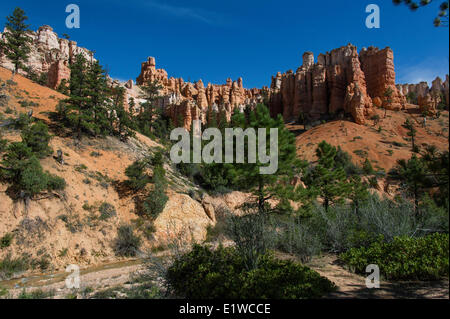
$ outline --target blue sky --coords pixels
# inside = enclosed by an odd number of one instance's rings
[[[351,43],[360,48],[372,45],[383,48],[389,46],[393,49],[398,83],[416,83],[422,80],[430,81],[437,76],[445,76],[449,68],[449,43],[448,28],[434,28],[432,22],[438,11],[438,3],[411,13],[406,6],[394,6],[391,0],[324,0],[320,1],[282,0],[229,0],[225,1],[211,0],[168,1],[156,0],[82,0],[60,1],[15,0],[3,2],[0,8],[0,24],[4,26],[5,18],[17,6],[23,8],[29,17],[29,22],[34,30],[41,25],[48,24],[60,35],[66,33],[81,46],[96,51],[95,55],[109,71],[111,76],[122,80],[135,79],[140,71],[140,64],[149,56],[155,56],[158,68],[163,68],[172,76],[194,81],[201,78],[204,83],[223,83],[229,77],[235,80],[242,75],[245,87],[259,87],[270,84],[271,76],[278,71],[295,70],[301,63],[303,51],[312,51],[315,55]],[[81,13],[81,29],[67,29],[65,25],[65,7],[71,3],[79,5]],[[369,29],[365,27],[366,5],[376,3],[381,9],[381,29]]]

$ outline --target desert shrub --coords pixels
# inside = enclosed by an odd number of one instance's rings
[[[29,262],[27,258],[23,257],[20,257],[14,258],[9,252],[5,257],[4,259],[0,260],[0,279],[7,279],[14,275],[16,273],[18,273],[27,270],[29,266]]]
[[[355,248],[372,244],[382,235],[385,242],[390,242],[397,236],[418,237],[423,236],[435,231],[448,232],[448,212],[434,205],[431,200],[421,206],[421,216],[415,214],[414,204],[405,200],[394,201],[386,199],[382,199],[374,195],[369,197],[367,201],[359,206],[358,213],[348,205],[335,205],[327,211],[319,205],[313,205],[311,212],[311,217],[303,221],[305,234],[312,237],[317,236],[320,240],[322,248],[331,252],[344,252],[351,248]]]
[[[266,298],[283,299],[318,298],[334,289],[334,284],[311,269],[291,261],[284,261],[278,260],[269,255],[261,256],[260,267],[248,271],[240,254],[233,247],[225,248],[220,246],[215,250],[194,244],[192,251],[177,258],[167,271],[166,278],[170,292],[176,295],[191,299],[259,299]]]
[[[13,234],[9,233],[7,233],[2,237],[0,239],[0,247],[1,249],[9,247],[11,245],[13,238]]]
[[[389,280],[436,280],[449,275],[449,235],[436,233],[425,237],[413,238],[404,236],[400,237],[395,237],[393,241],[387,243],[380,240],[368,247],[354,248],[343,254],[340,257],[348,266],[356,272],[361,274],[365,274],[366,266],[370,264],[375,264],[379,266],[380,270],[380,274]]]
[[[99,206],[100,218],[102,220],[106,220],[117,215],[117,214],[116,210],[114,206],[106,202],[104,202]]]
[[[37,289],[30,292],[27,292],[24,288],[20,294],[19,293],[18,299],[48,299],[54,296],[55,295],[55,291],[54,290],[44,291],[40,289]]]
[[[122,225],[118,228],[117,237],[115,243],[115,247],[114,247],[116,255],[120,256],[131,257],[136,256],[139,250],[141,243],[141,238],[135,235],[133,229],[130,225]]]
[[[227,222],[226,233],[236,244],[236,251],[241,257],[247,269],[250,270],[258,267],[260,261],[260,257],[266,253],[268,249],[272,248],[273,242],[273,230],[268,221],[268,214],[264,212],[259,212],[256,206],[252,204],[242,205],[244,213],[242,216],[230,215]]]
[[[352,158],[351,155],[344,151],[338,146],[335,158],[334,158],[336,166],[338,167],[342,167],[344,170],[347,176],[356,175],[360,174],[361,173],[361,169],[356,165],[352,162]]]
[[[312,232],[309,226],[300,219],[296,218],[290,218],[289,220],[276,223],[277,234],[276,241],[276,247],[281,251],[291,254],[297,255],[303,263],[310,261],[313,256],[319,254],[322,247],[319,236]]]

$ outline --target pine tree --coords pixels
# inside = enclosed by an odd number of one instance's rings
[[[112,130],[112,126],[108,118],[112,116],[112,112],[108,112],[107,105],[107,100],[110,93],[107,83],[106,72],[100,64],[98,60],[90,65],[87,65],[86,80],[86,94],[88,98],[85,113],[87,115],[85,118],[85,127],[94,133],[94,135],[104,135]]]
[[[356,175],[354,175],[353,177],[352,175],[350,182],[350,186],[351,186],[348,194],[348,198],[352,201],[352,205],[355,211],[356,215],[360,216],[359,215],[359,209],[362,203],[363,204],[369,197],[370,193],[369,193],[367,185],[361,181],[361,177]]]
[[[143,205],[145,214],[150,217],[155,218],[163,211],[166,204],[168,200],[168,198],[165,192],[167,188],[167,182],[165,176],[165,171],[161,164],[154,168],[153,173],[153,177],[154,189],[150,192]]]
[[[162,88],[161,84],[157,81],[150,81],[146,83],[140,88],[144,91],[141,97],[145,101],[140,104],[140,111],[138,115],[138,122],[139,128],[142,133],[147,135],[151,133],[153,128],[153,123],[155,115],[157,115],[158,110],[155,104],[159,96],[159,92]]]
[[[316,150],[316,154],[318,158],[318,164],[309,171],[305,169],[302,179],[305,183],[311,196],[320,196],[323,200],[323,205],[326,210],[328,210],[330,204],[341,201],[348,195],[351,189],[351,185],[347,181],[347,177],[345,171],[341,165],[337,165],[336,161],[337,149],[324,141],[322,141],[318,146]]]
[[[59,109],[59,113],[63,120],[67,122],[70,126],[74,128],[77,134],[77,138],[80,139],[83,130],[89,128],[89,124],[92,120],[93,113],[89,112],[88,82],[88,78],[86,70],[87,66],[87,62],[85,58],[82,54],[76,55],[76,57],[74,62],[70,65],[71,72],[69,86],[69,90],[70,94],[68,99],[66,99]]]
[[[47,125],[42,122],[38,122],[26,128],[22,132],[22,139],[25,144],[35,153],[37,157],[42,158],[46,157],[53,152],[50,146],[48,145],[51,138],[49,134]]]
[[[5,24],[6,32],[4,33],[5,41],[0,43],[1,48],[8,59],[13,62],[15,74],[26,66],[23,64],[28,61],[28,57],[30,50],[31,38],[27,34],[29,31],[29,25],[24,23],[28,18],[20,7],[16,7],[12,15],[7,17],[7,23]]]
[[[262,164],[258,155],[255,163],[248,163],[247,153],[248,143],[246,143],[244,164],[235,164],[230,168],[230,172],[235,184],[239,186],[242,190],[251,191],[257,198],[257,206],[260,213],[265,211],[266,201],[272,198],[279,199],[285,196],[284,188],[296,173],[295,168],[297,167],[298,161],[296,156],[295,139],[294,135],[286,129],[281,115],[275,119],[270,116],[268,108],[262,104],[258,104],[255,109],[250,112],[248,120],[246,119],[244,114],[235,110],[231,123],[232,127],[254,128],[256,130],[259,128],[266,128],[266,150],[268,150],[270,145],[270,128],[278,128],[278,170],[273,174],[260,174],[260,168],[268,165]],[[258,139],[256,144],[259,145]]]
[[[417,153],[418,151],[418,150],[415,144],[415,138],[417,131],[414,126],[412,122],[408,119],[407,118],[403,126],[407,129],[408,129],[408,131],[407,135],[411,137],[412,147],[412,151]]]
[[[422,190],[425,188],[426,183],[425,179],[426,175],[426,167],[422,160],[417,157],[414,153],[411,158],[407,161],[403,159],[397,161],[397,166],[389,172],[390,177],[399,180],[403,181],[407,191],[411,194],[414,200],[415,210],[416,214],[418,214],[419,202],[421,195]]]
[[[133,130],[134,124],[131,114],[124,109],[124,103],[125,89],[121,87],[113,88],[112,104],[113,102],[112,111],[109,117],[116,120],[116,123],[111,123],[111,129],[114,129],[115,134],[119,136],[121,140],[126,141],[130,137],[134,136],[135,134]]]

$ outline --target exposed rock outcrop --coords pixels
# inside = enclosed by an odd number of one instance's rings
[[[164,109],[166,114],[170,116],[175,123],[189,129],[191,121],[195,119],[201,119],[204,124],[208,119],[208,114],[212,111],[217,115],[217,121],[222,114],[229,120],[235,107],[242,109],[247,105],[255,105],[262,100],[260,89],[244,89],[242,77],[235,81],[227,79],[225,84],[220,85],[208,83],[206,87],[201,79],[194,83],[186,82],[181,78],[168,77],[167,72],[163,69],[156,69],[155,58],[149,57],[141,66],[141,72],[135,82],[139,85],[143,85],[150,81],[158,81],[163,87],[160,93],[162,96],[159,101],[159,106]]]
[[[426,112],[432,114],[436,113],[439,106],[444,107],[447,109],[449,108],[449,77],[447,74],[445,82],[439,77],[432,81],[431,89],[427,82],[423,81],[417,84],[400,84],[396,86],[404,95],[408,97],[408,102],[419,105],[422,112]]]
[[[365,123],[366,118],[373,114],[371,94],[367,90],[365,75],[355,46],[349,45],[339,48],[318,56],[317,63],[315,63],[313,53],[305,52],[303,56],[303,63],[295,73],[291,70],[283,74],[279,73],[273,77],[269,93],[271,114],[275,115],[281,113],[285,120],[298,120],[300,117],[308,121],[313,121],[324,118],[328,118],[339,112],[351,114],[357,123],[361,124]]]
[[[60,39],[50,26],[44,25],[39,28],[36,32],[30,32],[29,35],[32,41],[31,49],[26,67],[38,74],[44,73],[48,73],[48,86],[55,89],[63,79],[69,79],[70,75],[69,63],[77,54],[83,54],[88,61],[95,61],[92,52],[84,48],[78,47],[76,42],[61,38]],[[0,66],[13,70],[14,66],[4,55],[0,50]],[[0,33],[1,42],[5,40],[4,34],[8,31],[5,29],[3,33]],[[19,73],[26,74],[22,69]]]

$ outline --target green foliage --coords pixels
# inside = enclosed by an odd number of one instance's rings
[[[299,299],[318,298],[335,289],[334,284],[314,271],[305,266],[289,261],[278,260],[269,255],[261,256],[261,262],[259,267],[250,271],[246,270],[244,263],[240,255],[236,253],[235,248],[224,248],[220,245],[215,251],[195,244],[192,251],[178,258],[168,270],[166,276],[170,291],[175,295],[191,299]]]
[[[7,233],[2,237],[0,239],[0,249],[3,249],[9,247],[11,245],[13,238],[14,237],[12,233]]]
[[[135,235],[133,229],[130,225],[122,225],[118,228],[117,237],[114,248],[116,255],[120,256],[131,257],[136,256],[139,251],[141,244],[141,238]]]
[[[157,81],[150,81],[141,86],[143,93],[140,98],[144,100],[140,105],[139,113],[136,117],[137,122],[140,132],[146,135],[151,135],[153,131],[154,127],[154,123],[155,117],[159,117],[160,109],[156,105],[156,101],[160,95],[159,96],[159,92],[162,88],[161,84]]]
[[[372,244],[371,246],[351,249],[339,257],[357,273],[365,274],[366,265],[375,264],[379,266],[381,275],[390,280],[436,280],[449,276],[449,235],[436,233],[428,236],[419,238],[401,237],[396,237],[391,243],[386,243],[379,241]]]
[[[29,267],[29,262],[27,258],[21,257],[14,258],[9,252],[1,261],[0,259],[0,279],[7,279],[14,275],[16,273],[24,271],[28,269]]]
[[[362,168],[364,173],[368,175],[370,175],[374,174],[375,171],[374,170],[372,166],[370,161],[366,158],[363,164],[363,168]]]
[[[449,1],[442,1],[440,5],[439,6],[439,10],[437,15],[433,22],[434,26],[437,27],[441,26],[448,27],[448,17]],[[421,7],[429,5],[433,1],[431,0],[422,0],[418,1],[406,0],[392,0],[395,5],[399,5],[399,4],[403,3],[408,6],[410,10],[415,11]]]
[[[154,167],[153,178],[154,188],[148,195],[143,204],[144,214],[150,217],[155,218],[163,211],[166,204],[168,200],[168,196],[165,193],[167,186],[167,182],[164,175],[165,173],[164,169],[160,166]]]
[[[6,149],[6,147],[8,143],[8,141],[2,138],[2,135],[0,130],[0,153],[4,152]]]
[[[12,188],[20,198],[29,198],[45,190],[59,190],[65,188],[65,182],[62,178],[55,176],[43,171],[43,169],[31,148],[22,142],[14,142],[8,145],[7,151],[4,155],[1,164],[1,175],[3,179],[12,184]]]
[[[151,180],[150,176],[146,175],[146,170],[148,166],[148,160],[144,159],[142,160],[136,161],[126,168],[125,174],[128,178],[127,183],[129,187],[137,191],[143,189]]]
[[[28,18],[20,7],[16,7],[12,15],[7,17],[7,21],[5,25],[7,31],[3,33],[4,41],[0,41],[0,48],[8,59],[13,63],[16,74],[19,69],[24,69],[24,63],[28,61],[28,57],[30,50],[31,39],[27,33],[29,32],[29,25],[25,24],[25,22]]]
[[[349,193],[351,190],[351,186],[347,181],[347,176],[342,164],[337,161],[336,157],[338,153],[337,149],[324,141],[322,141],[316,150],[316,154],[318,158],[318,163],[315,167],[306,169],[302,178],[308,188],[307,191],[310,197],[320,196],[323,200],[323,205],[327,210],[331,203],[341,202]]]
[[[21,134],[23,142],[35,153],[37,157],[42,158],[46,157],[54,151],[50,148],[48,144],[50,140],[51,136],[49,134],[47,125],[42,122],[37,122],[32,125],[24,129]]]

